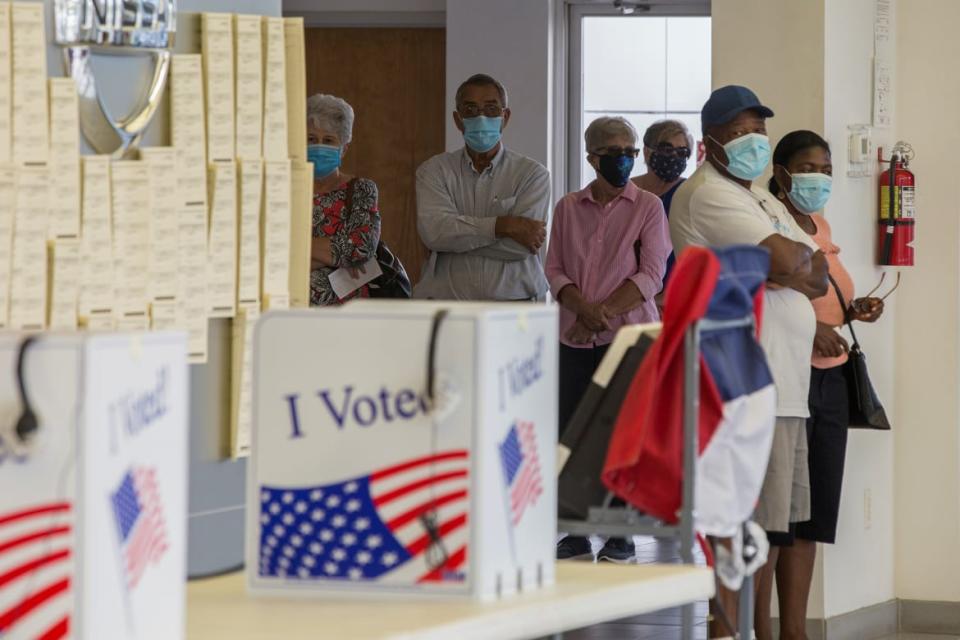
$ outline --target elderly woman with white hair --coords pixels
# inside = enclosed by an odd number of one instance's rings
[[[317,94],[307,100],[308,159],[314,165],[313,234],[311,257],[311,306],[335,305],[355,297],[368,297],[369,291],[366,284],[340,297],[333,290],[328,277],[337,269],[346,268],[354,274],[364,269],[364,264],[375,255],[381,232],[377,185],[370,179],[353,177],[340,172],[341,161],[351,142],[354,113],[350,105],[342,99],[331,95]]]
[[[637,187],[629,179],[638,153],[636,132],[627,120],[619,117],[601,117],[591,123],[585,133],[588,161],[596,172],[596,178],[583,190],[568,194],[556,206],[545,270],[552,294],[560,304],[559,387],[559,424],[561,432],[567,425],[617,330],[624,325],[656,321],[659,317],[654,297],[660,290],[671,245],[663,205],[658,197]],[[617,562],[629,561],[634,555],[633,542],[613,537],[605,543],[597,558]],[[589,539],[569,536],[558,543],[558,559],[592,556]]]

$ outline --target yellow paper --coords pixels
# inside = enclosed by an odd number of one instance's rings
[[[207,171],[205,115],[202,64],[202,56],[195,54],[177,54],[172,57],[170,88],[172,146],[177,150],[178,188],[180,204],[205,204],[207,196],[206,177]]]
[[[0,164],[11,161],[12,107],[12,66],[10,22],[10,6],[8,2],[0,2]],[[0,316],[0,327],[3,321]]]
[[[149,263],[149,285],[148,296],[151,301],[175,301],[179,285],[178,252],[178,212],[180,205],[177,183],[177,172],[176,151],[171,147],[149,147],[141,150],[141,158],[148,168],[150,191],[150,202],[149,225],[150,230]]]
[[[306,87],[304,25],[302,17],[284,17],[287,112],[288,142],[288,152],[291,159],[305,162],[307,141],[306,104],[307,99]]]
[[[46,167],[19,167],[16,172],[16,185],[9,317],[11,328],[29,330],[42,330],[46,324],[47,282],[47,229],[49,205],[48,200],[48,172]]]
[[[277,161],[288,159],[287,103],[286,86],[284,20],[278,17],[264,17],[263,21],[264,61],[264,95],[263,156],[265,160]]]
[[[291,173],[289,160],[279,162],[265,162],[264,179],[264,209],[262,235],[263,257],[263,271],[262,294],[264,299],[285,297],[289,306],[290,243],[291,225]]]
[[[15,191],[16,177],[14,168],[8,164],[0,164],[0,329],[8,327],[9,321],[9,299],[11,280],[13,240],[13,230],[15,206]]]
[[[240,164],[240,221],[238,257],[238,305],[259,305],[260,298],[261,254],[261,214],[263,207],[263,162],[259,160],[243,160]]]
[[[232,350],[233,368],[231,378],[231,425],[230,454],[232,458],[247,457],[250,452],[252,421],[252,347],[254,330],[261,311],[257,306],[244,305],[239,308],[233,323]]]
[[[117,323],[117,318],[112,313],[95,312],[86,317],[80,317],[80,326],[90,331],[114,331]]]
[[[36,2],[15,2],[11,4],[12,80],[12,155],[15,162],[22,163],[45,163],[48,158],[48,110],[44,3]]]
[[[313,164],[299,161],[291,161],[291,222],[289,284],[290,307],[310,307],[310,276],[312,237]]]
[[[111,217],[111,160],[108,155],[84,156],[82,162],[82,197],[81,276],[79,313],[82,320],[95,315],[101,317],[113,315],[114,301],[114,287],[113,234]]]
[[[218,161],[232,161],[235,157],[234,55],[233,18],[229,13],[204,13],[201,20],[207,124],[207,157],[209,162]]]
[[[73,78],[50,78],[49,83],[50,111],[50,156],[49,161],[51,185],[50,202],[50,220],[49,237],[80,237],[80,164],[79,115],[77,90]]]
[[[148,307],[150,182],[147,163],[136,160],[114,161],[111,169],[112,173],[111,185],[112,199],[114,256],[116,290],[115,311],[119,317],[133,316],[146,319]]]
[[[188,336],[188,360],[192,363],[206,362],[207,354],[207,289],[206,285],[207,243],[207,211],[203,204],[181,206],[178,213],[179,277],[179,291],[177,297],[177,324],[179,328],[186,331]]]
[[[237,169],[235,162],[215,162],[210,168],[211,199],[210,206],[210,226],[208,250],[208,280],[207,284],[208,312],[209,317],[231,317],[235,314],[237,290]]]
[[[262,307],[263,311],[272,310],[282,310],[290,308],[290,298],[288,294],[264,294],[262,302]]]
[[[177,304],[176,300],[154,300],[151,304],[151,329],[154,331],[168,331],[178,329],[178,317]]]
[[[124,316],[117,319],[115,323],[115,328],[117,331],[130,332],[141,332],[150,329],[150,318],[147,314],[137,315]]]
[[[259,159],[262,154],[263,108],[263,66],[261,26],[262,17],[255,15],[236,15],[234,24],[235,34],[236,152],[239,159]]]
[[[75,330],[77,326],[78,299],[80,284],[80,263],[81,249],[79,237],[70,238],[62,237],[49,241],[49,273],[50,299],[48,324],[51,329],[60,330]]]

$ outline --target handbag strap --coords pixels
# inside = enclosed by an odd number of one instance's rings
[[[828,278],[838,298],[844,314],[844,320],[851,334],[853,342],[851,349],[860,349],[857,337],[848,313],[849,308],[843,296],[839,286],[832,276],[828,274]]]

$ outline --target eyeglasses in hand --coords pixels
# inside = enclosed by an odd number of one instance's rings
[[[896,281],[892,289],[880,297],[881,302],[888,297],[898,288],[901,280],[901,272],[897,272]],[[882,272],[879,283],[864,297],[867,298],[872,297],[882,286],[885,278],[886,272]]]

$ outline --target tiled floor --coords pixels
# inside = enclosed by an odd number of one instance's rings
[[[895,635],[885,636],[877,640],[960,640],[960,636],[952,635],[926,634],[910,633],[899,633]]]
[[[567,632],[563,634],[563,640],[681,640],[681,611],[677,608],[634,617]],[[665,563],[680,562],[678,542],[672,540],[660,540],[648,537],[635,537],[638,563]],[[960,640],[960,636],[900,633],[895,635],[885,637],[876,640]],[[707,602],[700,602],[695,605],[696,640],[706,639]],[[594,538],[593,543],[595,553],[602,546],[600,540]],[[697,563],[703,564],[703,558],[698,548],[695,553]]]
[[[681,610],[677,608],[624,619],[587,628],[567,632],[563,634],[563,640],[681,640]],[[654,563],[680,563],[679,543],[672,539],[659,540],[654,537],[634,537],[637,550],[637,562],[641,564]],[[695,605],[696,639],[706,639],[707,602],[700,602]],[[703,563],[703,557],[698,547],[695,551],[695,559],[699,565]],[[599,539],[593,539],[595,553],[603,545]]]

